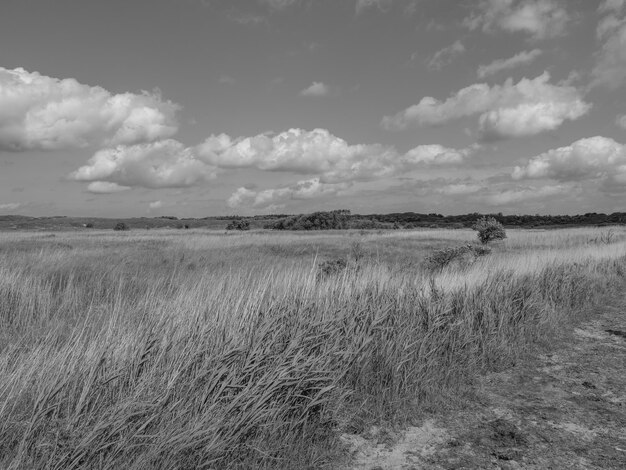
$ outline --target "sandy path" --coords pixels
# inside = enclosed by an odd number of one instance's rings
[[[345,436],[345,440],[353,448],[353,469],[581,469],[626,469],[626,299],[602,309],[576,328],[571,337],[559,342],[549,354],[537,353],[528,360],[504,372],[490,374],[480,379],[473,408],[427,419],[421,427],[408,428],[393,444],[377,444],[356,436]]]

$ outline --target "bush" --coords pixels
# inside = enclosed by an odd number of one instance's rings
[[[505,239],[507,236],[504,228],[502,224],[492,217],[482,217],[471,227],[479,233],[477,235],[481,243],[486,244],[492,241]]]
[[[85,228],[94,228],[94,224],[90,222],[85,224]]]
[[[250,224],[248,220],[240,219],[238,220],[234,220],[229,223],[226,227],[226,230],[236,230],[245,231],[250,230]]]
[[[126,223],[122,222],[118,222],[114,227],[113,230],[118,231],[125,231],[130,230],[130,228]]]
[[[317,212],[310,214],[305,214],[294,216],[279,220],[274,223],[265,224],[265,228],[276,230],[336,230],[348,228],[348,224],[350,215],[350,211],[346,210],[336,210],[328,212]]]
[[[454,247],[449,247],[435,251],[425,258],[425,265],[428,271],[441,271],[446,267],[454,263],[458,263],[461,268],[473,263],[478,258],[491,253],[491,249],[487,247],[468,244]]]
[[[335,259],[327,260],[323,262],[318,265],[317,276],[318,279],[327,277],[338,274],[342,272],[346,269],[348,264],[346,258],[337,258]]]

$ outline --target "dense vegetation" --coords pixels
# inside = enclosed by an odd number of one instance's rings
[[[368,215],[352,214],[345,210],[312,213],[311,214],[291,215],[281,214],[244,217],[235,215],[198,218],[180,218],[173,216],[165,216],[150,218],[109,219],[88,217],[30,217],[14,215],[0,215],[0,230],[14,229],[21,230],[63,230],[85,228],[111,229],[116,223],[123,222],[134,229],[166,228],[181,228],[185,225],[190,228],[224,229],[234,221],[247,220],[251,229],[265,228],[283,230],[308,230],[302,227],[315,230],[324,227],[331,229],[401,229],[424,228],[469,228],[484,216],[492,217],[507,227],[533,228],[540,227],[597,226],[626,224],[626,212],[616,212],[611,214],[597,213],[588,213],[580,215],[520,215],[482,214],[476,213],[446,216],[434,213],[424,214],[412,212]]]
[[[349,228],[350,211],[344,210],[335,210],[326,212],[315,212],[311,214],[302,214],[297,216],[293,216],[282,219],[272,223],[266,224],[264,228],[276,230],[336,230]]]

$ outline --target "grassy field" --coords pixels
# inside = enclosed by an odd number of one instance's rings
[[[607,297],[626,277],[626,229],[585,228],[549,231],[509,230],[507,239],[494,245],[492,253],[471,262],[434,271],[424,269],[424,258],[434,250],[476,240],[472,230],[288,233],[260,231],[229,233],[199,229],[184,230],[82,231],[60,233],[0,232],[0,467],[13,469],[132,468],[330,468],[342,452],[338,437],[343,432],[357,433],[376,421],[398,422],[421,409],[436,407],[467,389],[478,374],[510,365],[536,342],[548,340],[577,320],[586,307]],[[319,264],[338,257],[348,260],[347,267],[334,274],[319,276]]]

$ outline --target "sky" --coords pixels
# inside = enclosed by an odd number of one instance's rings
[[[0,214],[124,217],[174,215],[180,217],[310,212],[343,208],[362,214],[412,211],[426,213],[566,214],[626,211],[626,0],[11,0],[2,0],[0,7]]]

